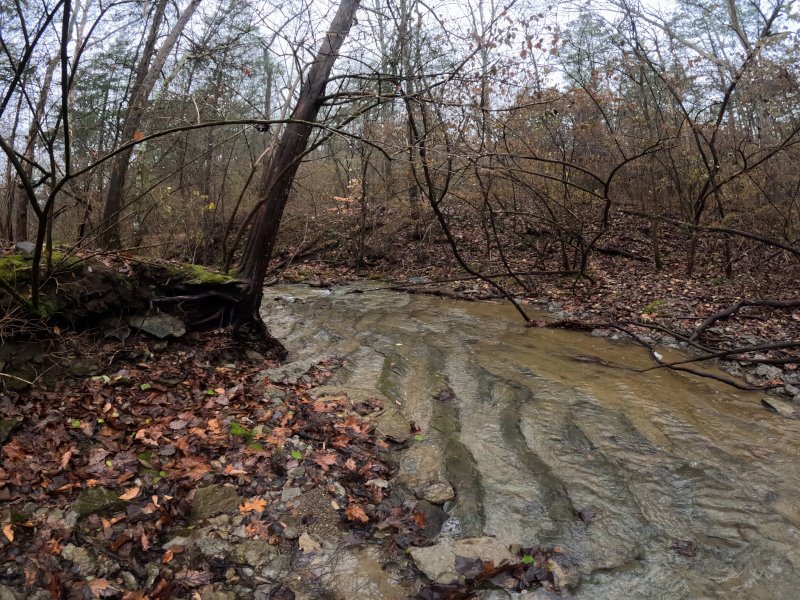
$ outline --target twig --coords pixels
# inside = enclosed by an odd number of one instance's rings
[[[779,301],[777,300],[750,300],[742,299],[727,308],[712,315],[692,332],[690,339],[695,340],[709,327],[717,321],[730,317],[743,307],[750,306],[754,306],[785,309],[800,307],[800,300]]]
[[[28,385],[33,385],[33,382],[19,377],[17,376],[1,372],[0,373],[0,377],[4,377],[13,379],[24,383]]]
[[[652,370],[679,365],[709,360],[717,358],[723,358],[751,352],[766,350],[787,349],[800,347],[800,342],[787,342],[785,343],[763,344],[754,346],[735,348],[730,350],[717,352],[698,357],[667,363],[663,362],[656,366],[641,370],[640,372],[646,372]],[[741,359],[754,363],[760,363],[761,359]]]

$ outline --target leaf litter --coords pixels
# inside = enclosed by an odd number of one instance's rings
[[[389,444],[374,432],[374,421],[382,410],[379,400],[351,401],[346,394],[315,397],[314,389],[327,381],[339,365],[335,360],[319,363],[295,382],[271,382],[263,372],[278,365],[216,332],[193,334],[159,349],[144,339],[136,339],[123,353],[109,348],[110,365],[102,376],[60,380],[54,387],[0,395],[0,418],[21,422],[0,450],[0,579],[26,597],[37,590],[51,598],[120,598],[124,600],[202,597],[206,593],[236,585],[253,590],[263,581],[231,557],[196,555],[192,540],[182,536],[219,518],[197,513],[199,490],[214,489],[219,507],[232,503],[225,517],[243,541],[256,540],[285,551],[317,556],[322,545],[307,532],[291,535],[286,519],[296,510],[299,497],[317,488],[329,499],[325,502],[337,516],[345,545],[380,544],[388,560],[409,563],[403,549],[433,543],[424,533],[425,517],[414,511],[414,502],[391,502],[389,483],[394,470]],[[501,575],[518,590],[547,581],[533,578],[530,564],[482,565],[457,585],[419,587],[419,598],[465,598],[487,583],[497,584]],[[272,598],[293,597],[291,588],[281,584],[270,591]],[[303,516],[303,525],[313,525],[316,515]]]

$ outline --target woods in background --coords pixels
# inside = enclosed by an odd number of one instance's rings
[[[5,240],[35,242],[34,263],[51,270],[53,244],[67,251],[121,251],[229,267],[241,263],[249,278],[263,276],[283,211],[260,234],[258,212],[282,176],[298,168],[289,185],[286,246],[319,239],[333,240],[346,259],[356,266],[387,254],[400,237],[424,245],[442,235],[461,265],[472,273],[565,272],[587,275],[595,252],[621,251],[620,237],[647,241],[635,254],[658,270],[667,262],[686,273],[712,269],[721,276],[797,263],[800,186],[799,44],[797,7],[782,0],[755,3],[730,0],[655,6],[616,0],[587,6],[474,0],[463,6],[421,4],[413,0],[372,0],[362,6],[331,74],[324,74],[316,119],[297,117],[298,102],[339,6],[295,1],[279,4],[234,0],[221,3],[60,0],[43,4],[7,3],[0,9],[3,57],[0,63],[0,230]],[[282,168],[275,160],[287,130],[309,126],[308,140]],[[662,242],[664,230],[681,238],[679,260]]]

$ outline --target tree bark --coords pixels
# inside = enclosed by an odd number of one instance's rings
[[[273,252],[280,224],[296,173],[323,101],[326,86],[340,49],[349,32],[361,0],[342,0],[325,38],[321,43],[314,61],[302,84],[297,102],[291,116],[291,122],[285,128],[266,173],[266,194],[262,199],[247,240],[238,273],[238,278],[245,283],[234,310],[232,322],[236,333],[245,325],[254,325],[267,340],[271,340],[259,313],[263,292],[265,272]]]
[[[184,28],[191,18],[202,0],[192,0],[183,12],[165,39],[151,63],[151,57],[154,52],[158,34],[167,4],[167,0],[160,0],[156,6],[152,24],[138,66],[127,113],[124,122],[121,135],[121,142],[126,143],[133,139],[140,127],[148,105],[148,99],[168,56]],[[103,211],[102,232],[99,238],[101,246],[110,249],[120,249],[121,241],[119,224],[122,205],[121,201],[133,150],[131,148],[118,154],[112,165],[110,181]]]
[[[49,90],[55,70],[59,63],[59,56],[55,55],[48,63],[45,73],[40,94],[34,109],[26,139],[25,148],[23,152],[23,166],[27,179],[31,181],[33,174],[32,161],[35,155],[36,141],[40,129],[40,125],[49,94]],[[18,187],[16,190],[14,203],[16,207],[16,216],[14,228],[14,238],[18,241],[28,241],[28,209],[30,201],[24,189]]]

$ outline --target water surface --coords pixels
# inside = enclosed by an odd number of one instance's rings
[[[354,295],[351,288],[327,290],[290,286],[267,289],[269,300],[262,311],[273,333],[283,340],[295,359],[323,355],[345,356],[347,365],[334,376],[336,386],[379,390],[424,432],[424,441],[413,442],[401,465],[401,477],[443,476],[452,482],[459,496],[454,510],[463,535],[492,535],[519,545],[561,545],[573,559],[577,599],[800,598],[800,423],[765,411],[757,394],[738,392],[715,382],[665,370],[635,372],[652,364],[645,350],[632,345],[562,330],[525,329],[516,313],[505,305],[461,302],[374,289]],[[607,363],[585,361],[589,355]]]

